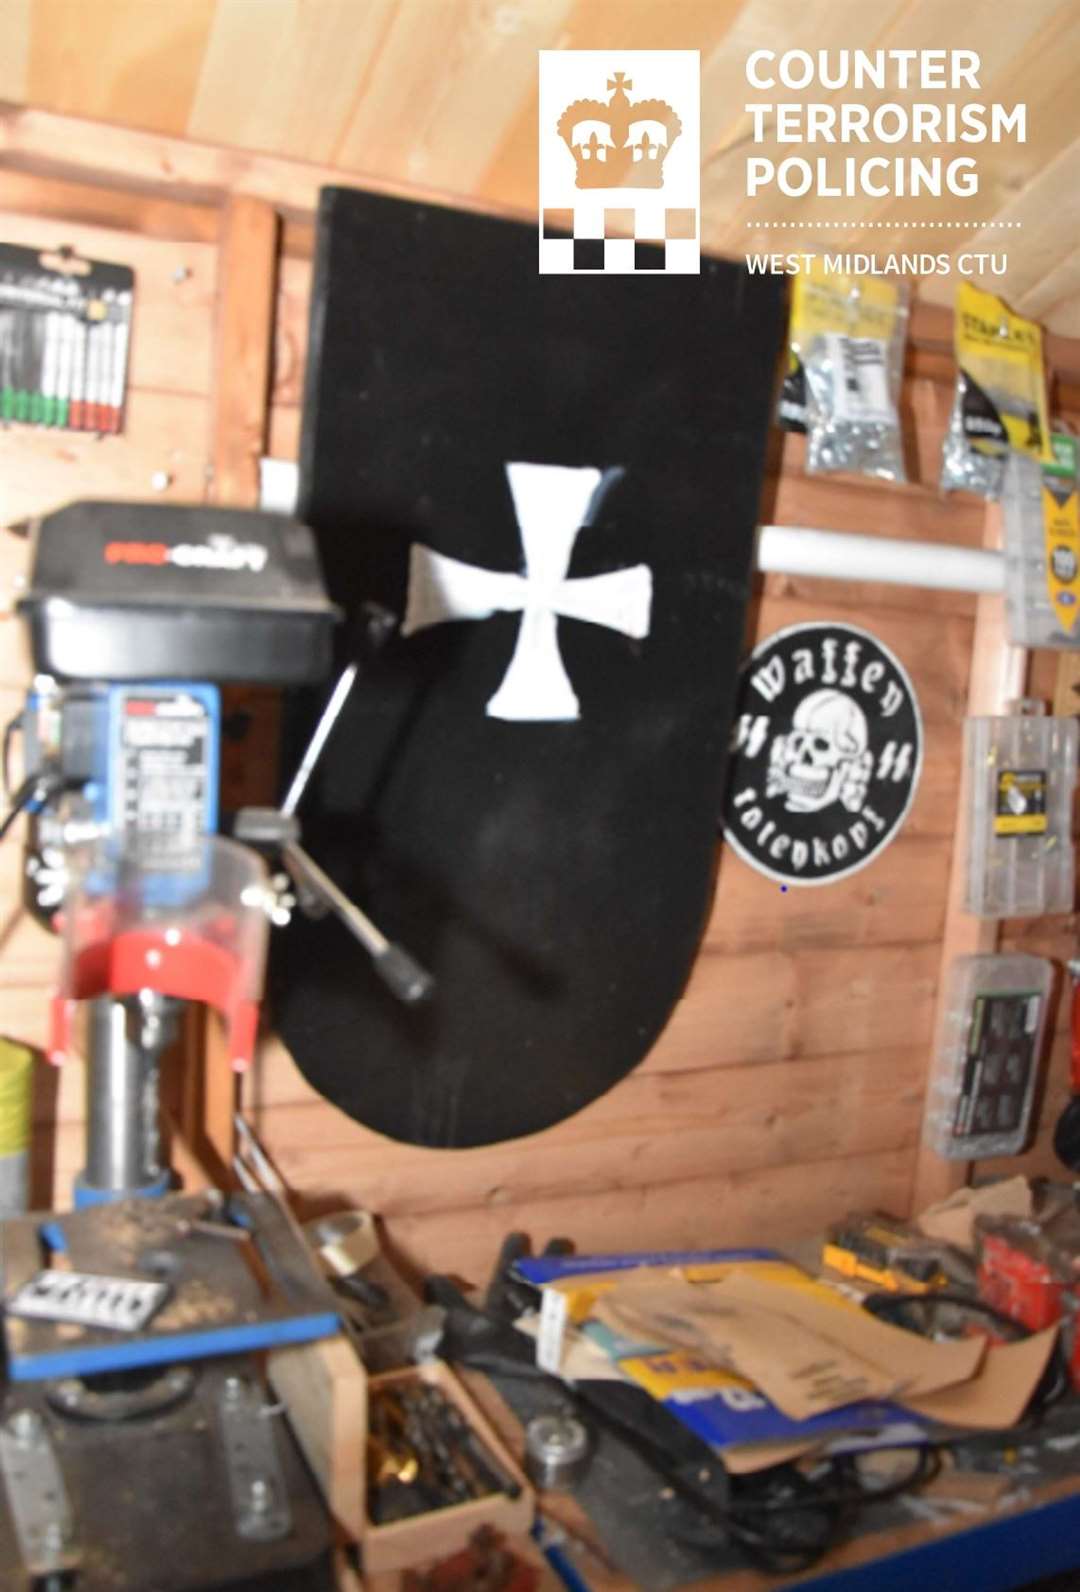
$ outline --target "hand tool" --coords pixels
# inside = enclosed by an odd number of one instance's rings
[[[856,1214],[829,1226],[822,1254],[823,1263],[843,1275],[866,1281],[880,1288],[906,1292],[918,1292],[947,1286],[948,1277],[942,1267],[942,1245],[926,1238],[908,1224],[876,1213],[870,1215]]]

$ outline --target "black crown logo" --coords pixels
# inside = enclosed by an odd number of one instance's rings
[[[623,72],[615,72],[606,85],[612,94],[608,104],[598,100],[578,100],[565,109],[556,128],[573,155],[577,166],[576,186],[580,188],[623,187],[660,188],[663,184],[663,163],[681,129],[681,120],[671,106],[659,98],[632,102],[626,91],[634,86]]]

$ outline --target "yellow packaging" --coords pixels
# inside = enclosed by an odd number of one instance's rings
[[[701,1391],[722,1393],[726,1401],[737,1407],[742,1399],[749,1407],[760,1406],[762,1401],[749,1380],[732,1371],[717,1366],[689,1350],[675,1349],[648,1355],[626,1357],[618,1362],[620,1370],[660,1402]]]
[[[0,1039],[0,1157],[16,1154],[28,1148],[30,1140],[33,1055],[28,1048],[6,1039]]]
[[[953,408],[943,450],[942,486],[946,489],[968,489],[994,499],[1002,493],[1004,460],[1011,451],[1045,464],[1052,460],[1040,326],[1011,312],[1002,300],[966,282],[958,287],[954,331],[955,355],[959,369]]]
[[[783,1281],[790,1286],[798,1287],[811,1281],[793,1264],[785,1260],[752,1259],[739,1258],[725,1261],[720,1260],[661,1266],[644,1264],[630,1269],[616,1269],[590,1273],[571,1274],[544,1284],[543,1294],[559,1294],[565,1301],[566,1318],[572,1323],[580,1323],[589,1318],[598,1299],[625,1282],[662,1284],[676,1279],[691,1282],[719,1281],[736,1270],[748,1270],[769,1280]]]
[[[1078,501],[1077,440],[1070,436],[1058,433],[1051,438],[1051,462],[1043,468],[1041,497],[1048,594],[1058,622],[1067,634],[1071,634],[1076,626],[1080,608],[1076,595],[1077,576],[1080,571],[1080,505]]]
[[[900,284],[887,278],[863,277],[842,273],[827,272],[815,257],[810,269],[793,276],[790,341],[796,353],[820,333],[839,332],[854,337],[870,337],[887,340],[894,335],[897,318],[904,311]]]

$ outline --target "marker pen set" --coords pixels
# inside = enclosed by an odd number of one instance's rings
[[[121,432],[123,425],[135,273],[126,266],[44,254],[20,246],[0,244],[0,424],[17,423],[104,434]]]

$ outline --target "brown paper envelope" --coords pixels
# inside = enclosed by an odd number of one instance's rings
[[[983,1215],[1028,1217],[1033,1210],[1033,1198],[1030,1186],[1024,1177],[1017,1176],[977,1189],[962,1189],[940,1202],[927,1208],[917,1219],[917,1225],[926,1236],[952,1244],[959,1248],[970,1251],[974,1245],[973,1227],[976,1216]]]
[[[809,1284],[812,1280],[793,1262],[777,1254],[774,1258],[749,1262],[706,1260],[688,1261],[679,1265],[643,1265],[595,1272],[572,1272],[544,1284],[544,1288],[565,1294],[570,1301],[570,1320],[578,1322],[589,1317],[595,1299],[629,1282],[644,1285],[665,1285],[674,1281],[714,1281],[748,1265],[754,1273],[779,1279],[800,1279]]]
[[[766,1308],[815,1332],[892,1375],[901,1402],[963,1382],[975,1375],[986,1353],[986,1340],[980,1337],[954,1341],[935,1342],[880,1321],[868,1312],[810,1294],[796,1293],[781,1286],[737,1272],[709,1289],[722,1299],[739,1300]]]
[[[1045,1370],[1058,1332],[1057,1326],[1051,1326],[1027,1339],[1011,1344],[991,1346],[985,1357],[980,1375],[969,1381],[917,1399],[903,1399],[905,1406],[920,1414],[949,1425],[994,1429],[1010,1428],[1020,1420],[1033,1392]]]
[[[757,1386],[787,1416],[799,1420],[863,1399],[884,1399],[898,1386],[896,1373],[863,1357],[852,1347],[833,1341],[811,1327],[750,1301],[726,1295],[728,1283],[696,1284],[677,1282],[665,1286],[625,1284],[595,1302],[593,1315],[622,1334],[674,1348],[686,1348],[719,1365],[733,1369]]]

